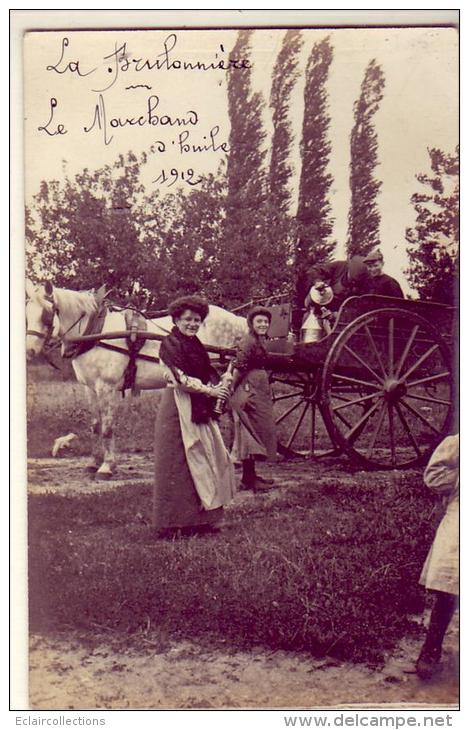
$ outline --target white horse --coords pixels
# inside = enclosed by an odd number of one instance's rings
[[[109,478],[112,474],[116,463],[113,423],[116,395],[123,385],[125,372],[129,361],[129,355],[102,347],[96,342],[89,350],[73,358],[72,364],[78,382],[87,386],[96,410],[96,417],[93,422],[93,431],[97,437],[90,470],[95,471],[98,478]],[[48,282],[44,285],[35,286],[28,280],[26,288],[27,293],[26,316],[27,323],[26,352],[28,360],[39,354],[48,340],[53,335],[66,340],[83,334],[90,319],[99,307],[94,292],[69,290],[54,287]],[[208,314],[197,335],[206,346],[233,347],[238,339],[247,329],[246,320],[219,307],[210,305]],[[157,389],[167,387],[159,363],[137,358],[137,366],[135,384],[138,389]],[[101,334],[127,331],[124,311],[107,310]],[[153,320],[145,320],[148,332],[164,336],[171,331],[173,324],[170,315]],[[146,340],[139,353],[146,356],[158,357],[160,342],[156,340]],[[127,343],[125,338],[106,342],[127,352]]]

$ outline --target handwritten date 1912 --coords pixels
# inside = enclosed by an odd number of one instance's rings
[[[166,185],[168,188],[175,184],[178,180],[192,186],[199,184],[203,178],[195,176],[194,170],[190,168],[181,171],[175,168],[171,168],[168,174],[165,169],[162,169],[160,175],[152,181],[155,184]]]

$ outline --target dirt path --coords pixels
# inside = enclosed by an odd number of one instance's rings
[[[149,454],[126,454],[121,459],[118,471],[114,478],[106,480],[97,479],[94,474],[88,472],[86,468],[90,461],[90,457],[51,458],[28,459],[28,492],[34,494],[54,493],[65,495],[80,495],[104,491],[132,484],[151,483],[153,476],[153,466]]]
[[[115,651],[105,644],[91,650],[83,645],[78,634],[56,638],[40,635],[31,636],[30,659],[30,700],[32,709],[219,708],[303,708],[365,705],[455,707],[458,701],[458,628],[455,620],[446,638],[440,674],[430,683],[422,683],[412,671],[420,644],[405,640],[380,672],[332,659],[313,659],[309,654],[278,651],[226,652],[202,648],[188,642],[175,644],[163,653],[146,639],[138,648]],[[85,494],[131,484],[151,483],[152,463],[148,454],[126,455],[119,469],[118,478],[108,481],[98,481],[84,471],[87,460],[82,458],[30,460],[29,492],[36,493]],[[311,476],[311,464],[297,463],[271,467],[270,473],[285,487]],[[331,460],[327,467],[333,477],[340,474],[340,479],[354,479],[353,474],[344,471],[344,461]],[[245,492],[236,496],[235,504],[250,497]]]
[[[331,659],[312,659],[308,654],[279,651],[261,651],[225,653],[203,649],[187,642],[174,645],[162,655],[148,649],[131,649],[117,653],[102,645],[92,651],[84,649],[77,638],[60,640],[39,636],[32,636],[30,655],[30,696],[32,709],[221,708],[303,708],[366,705],[408,706],[455,707],[458,695],[457,678],[456,632],[453,628],[447,638],[441,673],[432,683],[422,683],[411,670],[418,651],[417,643],[405,643],[381,671],[373,671],[363,666],[344,663]]]

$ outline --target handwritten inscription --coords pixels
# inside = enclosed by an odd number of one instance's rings
[[[55,56],[45,67],[45,71],[80,84],[92,97],[91,104],[81,105],[79,114],[67,117],[65,103],[60,104],[59,94],[48,97],[42,123],[36,130],[46,139],[70,134],[90,136],[107,147],[117,141],[122,130],[127,130],[121,138],[128,143],[128,133],[137,134],[139,129],[160,128],[159,139],[152,143],[151,152],[156,155],[165,155],[160,173],[152,182],[170,187],[179,181],[192,186],[198,184],[203,180],[191,167],[180,169],[174,165],[177,156],[208,153],[226,153],[230,152],[227,140],[223,139],[219,124],[203,125],[203,116],[195,109],[183,109],[179,103],[176,111],[167,98],[163,99],[156,93],[152,93],[155,72],[233,72],[251,68],[249,58],[234,58],[226,52],[223,44],[218,44],[214,50],[204,50],[203,60],[191,50],[189,58],[184,58],[178,47],[178,36],[173,31],[165,36],[151,57],[130,52],[127,42],[115,42],[113,50],[103,54],[99,62],[91,63],[79,57],[68,37],[61,37]],[[115,92],[111,101],[105,93],[126,75],[126,83],[121,86],[127,102],[124,106],[120,100],[117,114]],[[137,90],[148,90],[143,100]],[[169,159],[171,164],[164,164]]]
[[[53,121],[54,115],[54,111],[57,106],[57,100],[53,96],[50,100],[50,116],[48,122],[43,126],[38,126],[38,131],[43,131],[49,136],[63,135],[68,133],[65,128],[63,124],[58,123],[55,128],[51,127]]]
[[[151,182],[162,185],[166,184],[167,187],[170,187],[180,180],[192,186],[194,186],[202,182],[202,177],[195,178],[194,170],[191,167],[184,171],[180,171],[175,168],[171,168],[168,174],[165,169],[162,169],[160,175]]]
[[[216,152],[220,150],[224,152],[229,152],[229,148],[227,142],[222,142],[218,143],[216,140],[220,130],[219,126],[215,125],[210,131],[208,137],[204,135],[203,137],[204,143],[194,143],[190,137],[190,132],[185,130],[179,134],[178,141],[179,150],[182,154],[192,152],[206,152],[211,151]]]
[[[108,118],[105,102],[103,95],[99,94],[98,100],[93,113],[93,119],[91,124],[82,128],[86,134],[98,128],[102,133],[104,143],[108,146],[114,137],[110,133],[110,129],[116,129],[125,127],[162,126],[178,126],[197,125],[198,121],[197,111],[189,110],[182,116],[175,116],[168,114],[157,114],[156,110],[159,105],[159,97],[155,95],[148,97],[145,111],[141,114],[133,116],[129,115],[124,117],[114,117]]]
[[[61,48],[61,54],[57,63],[45,66],[47,71],[54,71],[61,75],[68,72],[77,74],[78,76],[83,77],[89,76],[97,70],[96,68],[90,70],[86,72],[80,71],[80,61],[78,60],[64,62],[64,57],[66,53],[66,50],[69,45],[69,39],[66,37],[62,39]]]
[[[234,71],[252,68],[249,58],[233,58],[225,53],[224,45],[220,44],[218,50],[212,53],[213,59],[209,61],[198,59],[189,60],[178,57],[176,50],[178,38],[176,33],[170,33],[163,41],[162,50],[151,58],[130,56],[125,42],[120,45],[116,43],[112,52],[103,56],[105,73],[110,77],[109,81],[99,88],[93,88],[94,92],[104,92],[113,86],[117,81],[121,73],[132,71],[139,73],[143,72],[166,71]],[[45,70],[59,74],[71,73],[81,77],[93,75],[104,66],[101,65],[83,72],[80,59],[69,60],[67,57],[70,41],[68,37],[64,37],[61,42],[60,58],[56,63],[47,65]]]

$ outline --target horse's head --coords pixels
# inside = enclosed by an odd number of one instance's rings
[[[27,359],[29,360],[36,356],[43,350],[44,346],[49,340],[53,333],[54,327],[54,317],[56,313],[56,309],[53,296],[53,288],[51,283],[47,282],[43,285],[35,286],[27,279],[26,288],[27,299],[26,306],[26,351]]]

